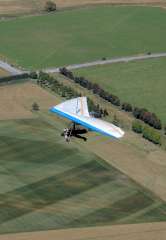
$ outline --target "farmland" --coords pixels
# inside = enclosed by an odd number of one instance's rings
[[[85,8],[59,12],[50,15],[36,16],[0,22],[0,30],[1,34],[0,43],[0,54],[15,64],[26,68],[35,69],[85,62],[103,58],[104,57],[114,57],[152,52],[160,52],[165,51],[166,31],[165,27],[166,15],[166,10],[158,8],[137,7],[97,6],[99,7]]]
[[[166,224],[165,222],[162,222],[158,223],[135,224],[116,225],[98,227],[84,228],[79,228],[60,230],[56,230],[44,231],[24,233],[3,235],[0,240],[30,240],[28,239],[34,240],[38,239],[45,240],[50,239],[48,240],[53,240],[57,239],[62,240],[66,240],[70,238],[72,238],[72,240],[85,240],[89,239],[98,240],[118,240],[116,239],[121,240],[121,239],[126,240],[139,240],[156,239],[165,240],[166,228]]]
[[[39,118],[35,120],[20,120],[0,122],[1,137],[0,144],[1,163],[0,172],[1,181],[0,206],[0,233],[42,230],[76,227],[94,226],[103,225],[136,222],[144,222],[149,221],[149,214],[151,214],[151,220],[156,221],[165,220],[165,206],[163,202],[133,182],[127,177],[95,155],[76,146],[74,143],[69,145],[64,144],[63,139],[59,140],[60,129],[55,122],[55,127]]]
[[[40,13],[43,11],[46,1],[47,0],[29,0],[25,1],[21,0],[0,0],[0,15],[3,16],[18,16],[27,14]],[[156,2],[156,0],[106,0],[84,0],[80,1],[76,0],[67,0],[69,1],[61,0],[56,0],[57,8],[61,10],[61,9],[66,8],[76,7],[92,5],[103,4],[117,4],[115,5],[122,4],[136,4],[136,5],[140,4],[153,5],[166,7],[165,0],[160,0]]]
[[[43,79],[44,85],[34,79],[26,79],[0,85],[0,238],[4,240],[48,239],[99,240],[117,239],[130,240],[165,240],[166,228],[166,160],[166,145],[158,146],[144,139],[138,134],[131,131],[132,115],[123,111],[60,74],[56,73],[53,77],[63,84],[90,98],[103,109],[107,109],[109,115],[104,119],[111,122],[116,119],[125,132],[124,137],[118,141],[91,131],[87,132],[87,143],[73,137],[69,145],[61,135],[64,128],[69,126],[69,122],[49,112],[49,108],[68,98],[62,91],[59,91],[60,85],[56,84],[56,90]],[[35,70],[68,65],[122,56],[139,55],[158,52],[165,52],[166,32],[165,26],[166,18],[165,8],[136,6],[113,6],[108,4],[116,2],[126,4],[135,3],[145,3],[145,0],[59,0],[55,1],[59,10],[54,14],[41,14],[46,0],[0,0],[0,34],[0,56],[6,61],[23,69]],[[166,66],[166,60],[162,58],[137,62],[129,62],[82,69],[73,72],[78,76],[83,76],[92,81],[98,83],[105,89],[118,96],[122,100],[155,112],[166,124],[165,86]],[[165,1],[146,0],[147,4],[154,4],[165,6]],[[0,77],[9,74],[0,68]],[[39,106],[39,110],[32,109],[35,102]],[[20,14],[24,16],[11,18]],[[27,16],[24,14],[37,14]]]
[[[75,227],[98,226],[112,224],[131,223],[155,221],[166,221],[165,210],[166,206],[164,202],[149,191],[137,184],[128,177],[111,165],[106,162],[97,154],[93,153],[97,135],[91,134],[90,146],[91,150],[86,147],[86,145],[74,139],[70,144],[66,144],[60,134],[66,123],[61,121],[58,117],[54,117],[46,108],[41,108],[40,112],[36,113],[31,112],[32,116],[27,119],[22,119],[3,121],[0,122],[0,180],[0,233],[32,231]],[[30,89],[30,85],[34,89],[33,84],[28,83],[9,86],[17,96],[17,102],[22,105],[18,98],[22,99],[21,87]],[[23,106],[27,111],[33,98],[27,93],[23,100]],[[36,86],[38,93],[36,99],[34,96],[33,100],[41,104],[44,95],[43,90]],[[50,106],[57,103],[60,99],[47,93],[47,100]],[[103,138],[102,142],[108,142],[108,138]],[[100,152],[105,151],[100,145]]]
[[[25,1],[21,0],[0,0],[0,15],[3,16],[15,16],[20,15],[33,13],[37,13],[41,12],[44,8],[46,1],[47,0],[29,0]]]
[[[45,7],[46,0],[30,0],[26,1],[18,0],[0,0],[0,15],[3,16],[18,16],[27,14],[40,13],[44,10],[44,5]],[[166,7],[165,0],[158,0],[160,1],[152,0],[84,0],[80,1],[74,0],[67,1],[61,0],[56,0],[57,8],[60,9],[77,7],[93,5],[104,4],[117,4],[115,5],[122,4],[142,4],[160,6]]]
[[[48,109],[50,105],[54,103],[55,99],[55,97],[50,95],[45,91],[41,89],[39,89],[36,85],[28,83],[23,83],[25,84],[14,84],[0,87],[0,100],[1,104],[0,113],[0,120],[21,119],[25,118],[25,119],[34,117],[31,110],[32,109],[32,105],[36,100],[40,106],[42,110]]]
[[[115,64],[102,66],[92,67],[94,68],[80,69],[75,71],[75,75],[82,76],[92,81],[100,84],[103,88],[120,97],[123,102],[128,102],[134,105],[141,107],[145,107],[154,112],[161,118],[163,122],[166,122],[166,114],[165,110],[166,108],[166,104],[164,100],[165,96],[166,80],[165,82],[166,69],[165,67],[166,63],[166,59],[157,59],[153,60],[146,60],[138,62],[126,63]]]
[[[66,1],[64,0],[58,0],[56,1],[57,5],[61,8],[68,7],[82,6],[102,4],[113,4],[117,5],[122,4],[126,5],[130,4],[132,5],[136,4],[137,5],[141,4],[150,5],[161,6],[165,6],[165,0],[157,0],[159,1],[153,0],[81,0],[83,1],[71,0]]]

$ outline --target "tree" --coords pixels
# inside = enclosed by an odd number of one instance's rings
[[[133,113],[134,117],[143,121],[149,125],[155,128],[160,130],[161,128],[162,130],[162,125],[161,121],[155,114],[150,112],[146,109],[142,108],[138,108],[136,106],[133,110]]]
[[[113,124],[117,126],[119,126],[119,121],[116,115],[116,113],[113,118]]]
[[[122,106],[122,110],[124,110],[128,112],[132,112],[132,108],[131,104],[127,103],[123,103]]]
[[[161,146],[161,137],[160,133],[157,132],[157,131],[150,127],[146,126],[145,128],[144,126],[143,133],[143,137],[148,140],[156,144],[160,144]]]
[[[164,133],[166,136],[166,124],[164,127]]]
[[[103,116],[105,117],[109,115],[107,109],[104,109]]]
[[[74,77],[73,73],[71,73],[73,72],[64,67],[63,67],[59,69],[60,73],[68,78],[72,80],[75,80]]]
[[[120,106],[120,99],[116,96],[112,94],[109,94],[109,97],[108,95],[106,100],[112,103],[113,105]]]
[[[136,120],[137,121],[133,121],[132,124],[132,130],[137,133],[142,133],[143,129],[143,127],[140,121]]]
[[[35,79],[39,78],[38,77],[38,74],[35,72],[30,72],[30,76],[29,74],[30,78]]]
[[[35,111],[39,111],[39,106],[35,101],[32,105],[32,110]]]
[[[55,2],[51,1],[47,1],[45,6],[45,10],[48,12],[56,11],[56,6]]]

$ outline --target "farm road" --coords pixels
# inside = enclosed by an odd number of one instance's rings
[[[99,60],[91,62],[89,62],[81,64],[77,64],[66,66],[67,69],[72,70],[82,68],[90,67],[99,65],[103,65],[116,63],[127,62],[141,60],[156,58],[166,57],[166,52],[162,53],[157,53],[146,55],[131,56],[115,58],[104,60]],[[44,71],[48,73],[58,73],[60,68],[48,68],[44,70]]]
[[[22,74],[22,71],[18,69],[13,66],[12,66],[9,64],[0,60],[0,67],[8,72],[12,75],[17,75]]]
[[[164,53],[157,53],[144,55],[130,56],[115,58],[104,60],[98,60],[96,61],[79,64],[75,64],[66,66],[67,69],[72,70],[80,68],[92,67],[93,66],[110,64],[117,63],[125,62],[129,62],[133,61],[149,59],[156,58],[166,57],[166,52],[162,52]],[[23,73],[23,71],[1,60],[0,61],[0,67],[8,72],[12,75],[18,75]],[[49,73],[58,73],[60,69],[60,67],[55,67],[53,68],[47,68],[42,70],[46,72]]]

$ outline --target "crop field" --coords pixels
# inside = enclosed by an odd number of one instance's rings
[[[27,1],[21,0],[0,0],[0,15],[5,16],[15,16],[30,13],[34,13],[41,12],[44,8],[46,1],[47,0],[25,0]]]
[[[136,223],[154,221],[165,221],[166,217],[165,213],[166,205],[162,200],[135,182],[97,155],[88,149],[86,145],[74,139],[70,144],[66,144],[60,134],[66,123],[49,113],[47,104],[37,113],[30,113],[35,116],[28,119],[6,120],[0,122],[0,228],[0,233],[22,232],[53,229],[57,229],[118,224]],[[22,85],[24,92],[23,105],[26,110],[32,98],[25,89],[25,85],[29,89],[32,84],[31,92],[34,87],[33,83],[25,83],[8,86],[6,87],[13,87],[12,91],[22,99],[22,94],[18,94],[21,90]],[[36,86],[34,93],[38,91],[38,96],[34,100],[41,104],[40,99],[43,99],[45,90],[41,89]],[[59,100],[55,95],[51,99],[51,94],[47,93],[50,106],[57,103]],[[96,141],[97,136],[92,135],[89,144],[92,146]],[[21,103],[17,96],[17,102]],[[19,116],[21,119],[21,112]]]
[[[0,54],[15,64],[26,68],[35,69],[45,68],[55,66],[59,66],[90,61],[107,57],[114,57],[137,54],[141,54],[149,52],[161,52],[165,51],[166,33],[165,23],[166,19],[166,10],[152,7],[136,7],[102,6],[95,7],[91,7],[79,9],[62,11],[55,14],[29,17],[0,22],[0,30],[1,34],[0,43]]]
[[[45,7],[46,0],[25,0],[27,1],[21,0],[0,0],[0,15],[3,16],[15,16],[28,14],[33,13],[39,13],[44,10],[44,5]],[[56,0],[57,8],[59,9],[75,7],[92,5],[95,4],[122,4],[147,4],[159,6],[166,6],[165,0],[158,0],[160,1],[152,0],[80,0],[82,1],[74,0]]]
[[[165,221],[166,217],[165,213],[166,205],[151,193],[139,186],[126,176],[94,154],[89,152],[73,143],[67,145],[60,137],[60,131],[63,126],[61,122],[54,122],[47,117],[44,119],[41,115],[38,119],[3,121],[0,122],[0,189],[0,233],[30,231],[67,228],[74,227],[98,226],[111,224],[130,223],[154,221]]]
[[[148,60],[126,63],[115,64],[76,70],[75,74],[79,76],[83,76],[92,81],[100,84],[104,88],[114,94],[118,96],[124,102],[130,102],[133,106],[144,107],[157,114],[165,124],[166,122],[166,102],[164,101],[165,97],[166,81],[165,82],[166,70],[166,58],[161,58],[163,59]]]
[[[83,6],[95,4],[117,4],[115,5],[122,4],[126,4],[124,5],[131,4],[131,5],[138,4],[144,4],[149,5],[147,4],[159,6],[164,6],[166,5],[165,0],[157,0],[159,1],[153,0],[80,0],[82,1],[74,0],[67,0],[69,1],[63,0],[57,0],[56,2],[59,7],[66,7]]]
[[[47,92],[42,89],[39,88],[34,84],[27,82],[20,84],[11,84],[3,86],[0,86],[0,100],[1,104],[0,113],[0,120],[14,119],[25,118],[33,118],[34,116],[31,110],[32,110],[32,104],[36,101],[39,105],[41,110],[43,110],[47,109],[52,105],[54,105],[56,98]]]

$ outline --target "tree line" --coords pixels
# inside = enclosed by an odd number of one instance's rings
[[[81,97],[81,93],[79,93],[75,90],[69,86],[64,85],[63,83],[58,81],[55,77],[51,76],[50,75],[46,73],[41,71],[38,76],[33,73],[30,75],[37,79],[37,82],[40,86],[50,88],[51,90],[59,95],[64,98],[69,99],[76,97]],[[89,110],[92,116],[99,118],[105,117],[109,114],[108,113],[107,109],[103,109],[99,104],[95,104],[93,100],[88,97],[87,99],[88,103]]]
[[[70,99],[74,97],[80,97],[82,93],[79,93],[69,86],[64,85],[63,83],[59,81],[54,77],[44,72],[39,72],[39,75],[34,72],[30,74],[31,78],[36,79],[37,79],[37,82],[40,86],[48,88],[52,91],[63,97],[67,99]],[[156,144],[162,145],[161,135],[160,132],[157,131],[153,128],[149,126],[145,125],[139,120],[135,120],[132,124],[132,130],[137,133],[142,135],[142,137]],[[92,99],[88,98],[88,104],[89,110],[92,114],[93,112],[97,114],[98,115],[94,117],[104,117],[108,115],[108,113],[107,109],[102,109],[99,104],[95,104]],[[126,109],[126,111],[131,111],[131,105],[126,103],[122,103],[121,107]],[[113,124],[119,126],[119,121],[115,115],[114,117]],[[141,110],[137,109],[135,114],[139,114],[141,115]],[[164,133],[166,136],[166,125],[164,128]],[[134,116],[138,119],[141,119],[141,116]],[[36,110],[36,107],[34,103],[33,110]],[[80,86],[84,86],[83,84]]]
[[[140,134],[142,134],[142,137],[156,144],[162,145],[161,144],[161,134],[153,128],[148,126],[143,126],[143,125],[140,121],[136,120],[134,122],[133,120],[132,126],[132,130],[137,133]]]
[[[137,119],[139,119],[141,120],[150,126],[154,128],[159,130],[162,129],[162,125],[161,121],[156,115],[156,114],[151,112],[144,108],[134,107],[129,103],[123,102],[125,103],[121,103],[119,97],[104,90],[99,84],[95,83],[93,83],[87,79],[83,77],[74,76],[73,72],[64,67],[60,69],[60,73],[66,77],[72,80],[76,83],[85,88],[92,91],[95,94],[99,96],[105,100],[111,103],[116,106],[121,107],[121,109],[127,112],[132,112],[133,116]]]

